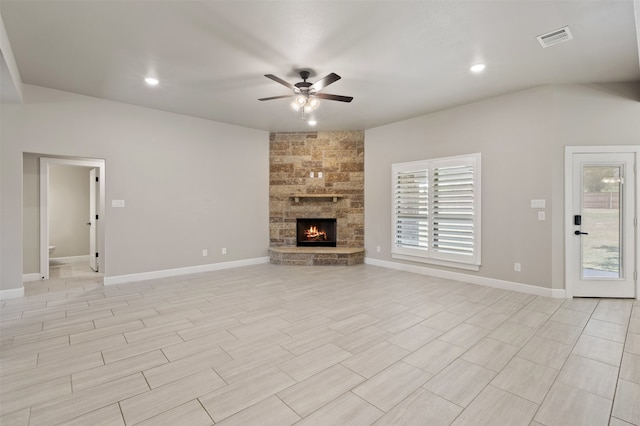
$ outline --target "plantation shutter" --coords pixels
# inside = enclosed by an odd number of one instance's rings
[[[480,153],[461,156],[435,159],[392,165],[393,205],[392,220],[393,232],[392,257],[401,259],[475,270],[479,270],[480,260],[480,191]]]
[[[470,164],[434,168],[432,177],[433,195],[432,207],[433,215],[433,238],[432,248],[434,252],[470,256],[474,255],[474,167]]]
[[[395,178],[394,214],[395,224],[395,243],[397,247],[416,248],[428,249],[428,231],[429,233],[428,220],[429,203],[428,196],[428,170],[417,170],[419,171],[400,172],[396,173]]]

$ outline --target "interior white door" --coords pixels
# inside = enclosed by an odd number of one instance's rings
[[[566,198],[568,219],[567,234],[567,288],[571,290],[572,296],[583,297],[603,297],[632,298],[636,297],[636,256],[635,252],[636,242],[635,211],[636,198],[635,181],[635,152],[617,152],[615,153],[573,153],[570,160],[571,172],[566,178],[572,180],[567,187],[570,191]]]
[[[98,169],[93,167],[90,171],[89,176],[90,181],[89,184],[90,191],[89,198],[89,222],[87,223],[90,227],[89,246],[89,258],[90,268],[96,272],[99,270],[99,265],[96,246],[97,248],[97,207],[96,202],[98,198],[99,184],[97,181]]]

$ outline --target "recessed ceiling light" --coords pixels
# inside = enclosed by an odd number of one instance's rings
[[[308,121],[308,124],[311,126],[315,126],[317,123],[317,121],[312,119]]]
[[[155,78],[151,77],[148,77],[144,80],[148,85],[153,86],[157,85],[159,84],[159,80]]]
[[[479,64],[474,64],[474,65],[470,67],[470,70],[475,73],[478,73],[483,71],[486,67],[486,65],[481,63],[477,63]]]

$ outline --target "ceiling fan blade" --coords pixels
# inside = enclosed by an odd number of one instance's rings
[[[274,75],[270,74],[266,74],[265,77],[277,82],[292,90],[293,90],[297,89],[290,83]]]
[[[283,95],[279,96],[276,96],[264,98],[257,99],[260,101],[264,101],[277,99],[288,98],[295,96],[293,95]]]
[[[317,93],[325,87],[342,78],[340,76],[334,73],[331,73],[322,79],[311,85],[310,90],[315,90]]]
[[[328,94],[321,93],[317,93],[313,95],[313,96],[318,98],[337,101],[346,102],[351,102],[353,99],[353,97],[347,96]]]

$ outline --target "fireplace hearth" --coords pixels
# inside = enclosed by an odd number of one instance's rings
[[[334,218],[299,218],[295,220],[297,224],[296,241],[296,245],[299,247],[337,247],[337,220]]]

